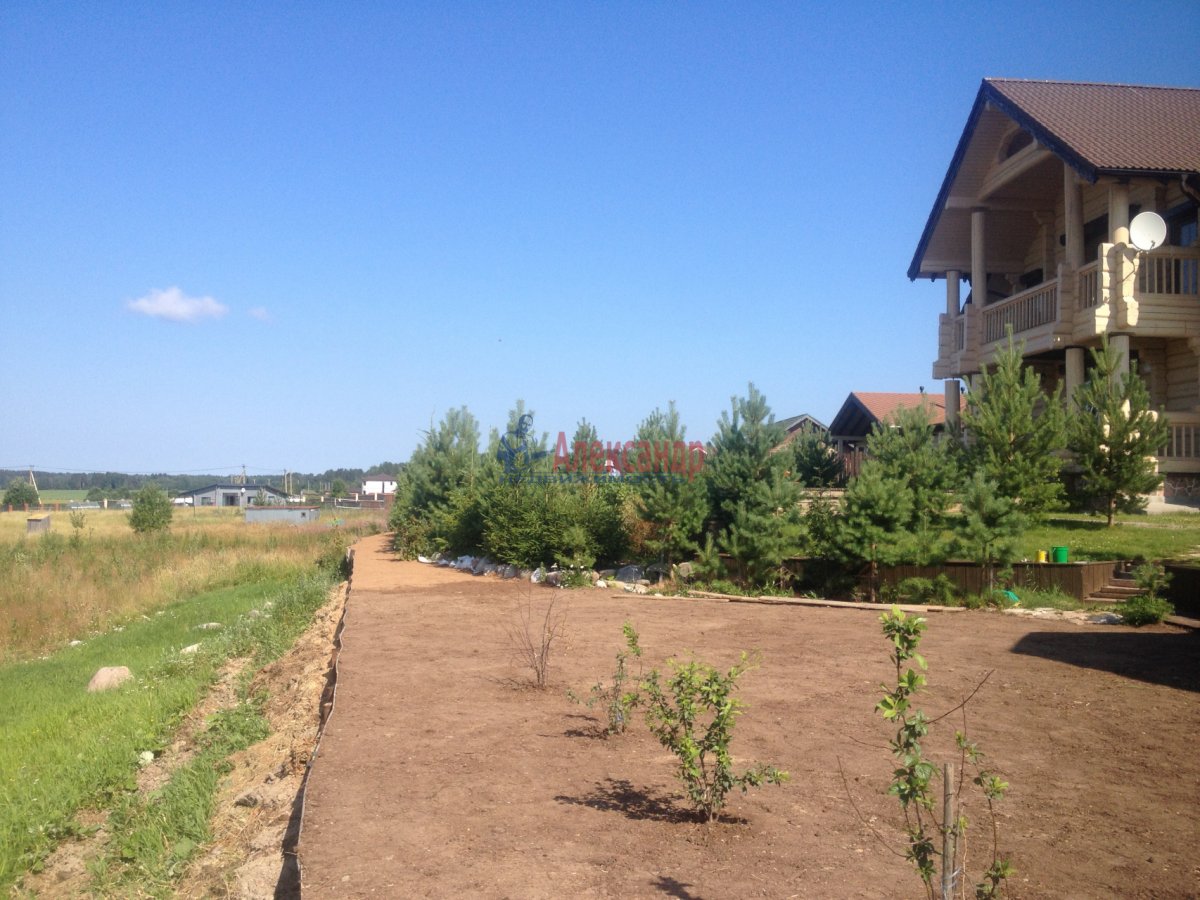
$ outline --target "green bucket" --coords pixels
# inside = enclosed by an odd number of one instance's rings
[[[1069,558],[1068,548],[1064,546],[1051,547],[1051,562],[1061,564],[1069,562]]]

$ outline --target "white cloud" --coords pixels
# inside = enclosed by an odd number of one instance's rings
[[[134,312],[156,318],[185,323],[192,323],[207,318],[220,318],[228,312],[228,307],[211,297],[189,297],[178,287],[171,287],[165,290],[154,289],[144,296],[127,303],[127,308]]]
[[[247,313],[250,317],[263,322],[269,322],[271,319],[269,312],[265,307],[260,306],[249,309]]]

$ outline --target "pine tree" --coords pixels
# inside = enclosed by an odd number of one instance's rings
[[[1019,540],[1027,524],[1025,517],[1014,500],[1004,495],[996,484],[981,470],[976,470],[966,484],[961,494],[961,524],[957,535],[959,544],[967,554],[984,568],[987,578],[989,593],[994,587],[994,573],[997,566],[1008,566],[1016,557]]]
[[[790,449],[792,456],[792,471],[797,481],[803,486],[812,488],[840,486],[846,477],[840,456],[828,442],[826,435],[816,431],[805,431],[794,438],[790,443]]]
[[[705,484],[701,478],[689,478],[686,472],[671,472],[637,482],[637,501],[642,520],[648,525],[649,531],[642,543],[667,567],[698,551],[698,540],[709,511]],[[686,442],[686,430],[672,400],[666,412],[656,409],[638,426],[636,437],[639,442]]]
[[[908,551],[906,527],[913,517],[913,492],[902,482],[885,474],[884,468],[872,459],[867,459],[857,477],[851,480],[844,495],[842,511],[837,518],[837,552],[842,561],[866,571],[869,602],[875,602],[879,579],[879,566],[899,563]]]
[[[1099,349],[1091,351],[1092,367],[1087,380],[1075,393],[1076,412],[1069,423],[1068,444],[1080,469],[1078,491],[1082,498],[1105,510],[1108,527],[1112,527],[1116,511],[1136,511],[1146,505],[1142,495],[1154,492],[1163,479],[1157,471],[1156,455],[1169,438],[1169,427],[1150,407],[1149,391],[1133,368],[1127,373],[1119,374],[1120,354],[1105,339]]]
[[[909,517],[898,526],[905,534],[907,551],[912,561],[923,564],[941,561],[949,551],[948,519],[947,511],[960,477],[954,442],[935,436],[928,407],[899,409],[888,422],[877,425],[868,439],[868,455],[879,477],[908,492],[910,503]]]
[[[981,471],[995,483],[1000,494],[1011,499],[1028,515],[1037,516],[1059,504],[1062,486],[1059,476],[1063,461],[1060,453],[1065,447],[1064,413],[1058,388],[1048,395],[1042,389],[1039,376],[1030,368],[1023,365],[1023,347],[1014,343],[1010,330],[1007,345],[996,353],[994,367],[981,373],[979,386],[968,394],[962,420],[967,437],[966,466],[968,471]]]
[[[703,472],[709,495],[710,524],[718,548],[731,556],[745,585],[760,585],[780,572],[781,561],[798,553],[803,543],[799,503],[801,491],[790,470],[791,453],[776,452],[786,433],[776,422],[764,395],[750,383],[746,398],[733,398],[730,411],[723,413]]]

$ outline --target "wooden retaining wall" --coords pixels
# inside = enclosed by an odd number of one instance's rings
[[[1022,586],[1040,590],[1057,589],[1070,596],[1082,600],[1103,588],[1112,577],[1116,563],[1112,561],[1099,562],[1057,563],[1014,563],[1012,567],[1014,585],[1018,592]],[[988,587],[984,568],[974,563],[949,561],[939,566],[923,566],[907,565],[891,567],[881,570],[881,580],[886,584],[894,586],[905,579],[915,577],[931,579],[942,573],[964,593],[982,594]]]
[[[1015,588],[1028,587],[1041,590],[1057,589],[1081,601],[1100,590],[1109,582],[1117,565],[1115,561],[1059,563],[1016,563],[1012,565]],[[982,594],[987,588],[985,569],[977,564],[964,561],[949,561],[937,566],[904,565],[880,568],[880,577],[883,584],[894,586],[908,578],[918,577],[932,579],[943,573],[963,593]],[[797,579],[802,579],[807,559],[792,559],[785,562],[785,566]]]

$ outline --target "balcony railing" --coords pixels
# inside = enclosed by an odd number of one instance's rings
[[[1200,416],[1195,414],[1167,413],[1169,430],[1168,441],[1158,454],[1159,458],[1165,460],[1200,460]]]
[[[1156,250],[1141,257],[1138,268],[1137,291],[1141,294],[1200,296],[1200,251],[1195,250],[1169,247]]]
[[[1010,326],[1014,335],[1056,322],[1058,312],[1058,290],[1057,281],[1043,283],[990,306],[984,308],[984,343],[1002,340]]]
[[[1078,293],[1080,300],[1080,307],[1085,309],[1094,308],[1100,305],[1100,264],[1098,260],[1080,267],[1078,271]]]

